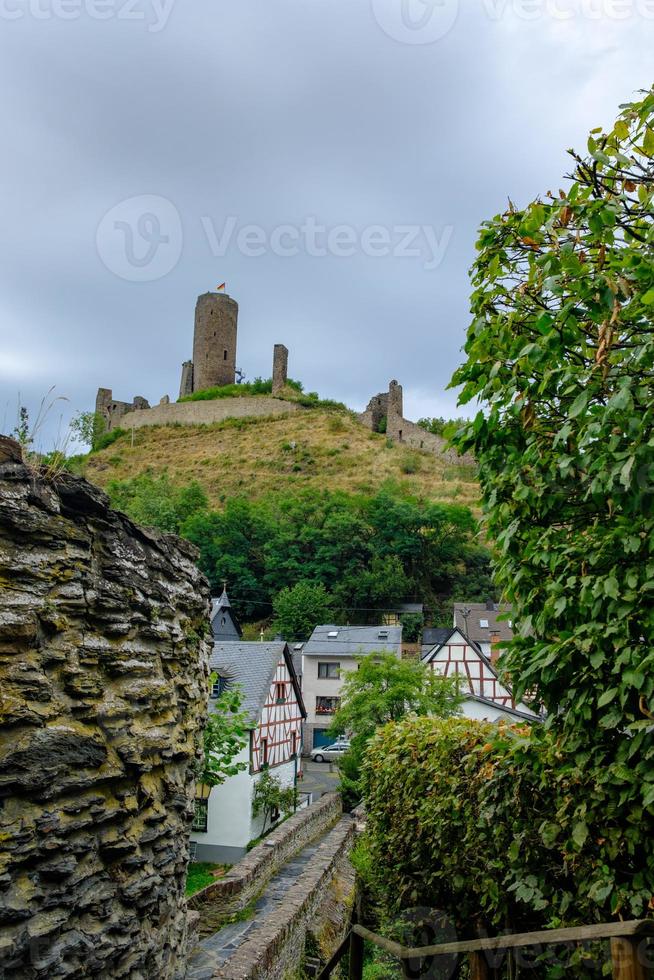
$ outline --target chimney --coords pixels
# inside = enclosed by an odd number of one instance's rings
[[[490,657],[491,663],[494,667],[496,665],[501,653],[500,642],[500,631],[491,631],[490,636],[491,652]]]
[[[489,611],[495,611],[495,604],[493,600],[489,598],[488,598],[486,602],[486,610]]]

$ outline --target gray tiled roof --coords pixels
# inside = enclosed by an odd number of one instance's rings
[[[285,656],[286,642],[242,642],[226,641],[215,643],[210,659],[210,669],[229,680],[228,686],[239,685],[243,694],[243,709],[248,713],[252,726],[257,724],[279,661]]]
[[[432,647],[438,643],[443,643],[449,636],[451,632],[451,628],[447,627],[442,627],[436,628],[433,627],[429,628],[424,628],[422,632],[422,645]]]
[[[322,625],[315,628],[303,651],[304,656],[328,655],[343,656],[363,655],[374,652],[389,652],[399,655],[401,648],[402,626],[350,626]],[[380,630],[389,634],[383,638],[379,636]],[[336,632],[336,637],[329,637],[328,634]]]
[[[513,631],[507,619],[498,621],[498,616],[510,614],[511,608],[508,604],[486,603],[475,603],[455,602],[454,607],[454,621],[457,628],[465,631],[469,639],[477,643],[491,641],[491,633],[498,632],[500,641],[506,641],[512,639]],[[467,630],[464,617],[462,613],[464,609],[470,610],[467,619]],[[488,627],[480,627],[480,620],[488,621]]]

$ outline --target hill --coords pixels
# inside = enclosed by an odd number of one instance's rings
[[[351,413],[330,411],[320,408],[306,408],[290,416],[231,419],[205,426],[147,426],[133,432],[121,436],[103,450],[92,453],[83,464],[84,475],[104,488],[113,479],[125,480],[149,472],[156,477],[166,472],[174,486],[183,486],[194,480],[204,489],[212,506],[220,508],[226,500],[243,495],[255,500],[283,489],[341,490],[369,495],[388,485],[395,485],[400,493],[431,501],[464,504],[476,509],[479,492],[474,467],[440,458],[430,452],[406,448],[366,428]]]

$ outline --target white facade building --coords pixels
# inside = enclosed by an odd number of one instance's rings
[[[313,748],[329,744],[333,739],[328,733],[332,718],[339,705],[344,676],[349,671],[357,668],[356,657],[372,653],[387,652],[401,658],[402,626],[348,626],[322,625],[315,628],[310,638],[302,649],[302,691],[307,714],[303,730],[303,751],[308,754]]]
[[[228,778],[222,785],[212,788],[207,802],[196,801],[196,815],[191,836],[195,860],[233,863],[245,854],[248,843],[261,835],[264,830],[262,815],[253,816],[253,800],[256,783],[265,768],[285,787],[296,785],[301,763],[301,725],[306,714],[299,685],[287,644],[283,642],[268,643],[227,641],[215,643],[209,666],[218,676],[209,710],[213,710],[222,690],[238,686],[243,695],[243,708],[248,714],[250,726],[248,743],[235,760],[245,764],[244,770]]]
[[[503,720],[513,721],[538,721],[540,717],[522,702],[516,703],[511,691],[500,679],[495,667],[478,646],[467,637],[462,630],[454,628],[429,650],[422,653],[422,661],[434,671],[448,677],[459,677],[461,685],[460,689],[465,698],[461,710],[464,716],[478,720],[493,721]]]

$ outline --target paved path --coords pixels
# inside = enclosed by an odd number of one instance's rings
[[[333,763],[317,763],[305,758],[301,761],[304,777],[298,784],[298,789],[302,792],[312,792],[315,802],[323,795],[338,790],[339,778],[338,766]]]
[[[309,863],[324,838],[321,837],[307,846],[297,855],[284,865],[270,881],[255,906],[255,914],[251,919],[227,925],[201,941],[189,960],[186,980],[208,980],[213,974],[217,967],[223,964],[275,907],[284,901],[284,897],[297,878]],[[201,913],[204,921],[210,909],[206,906]]]

